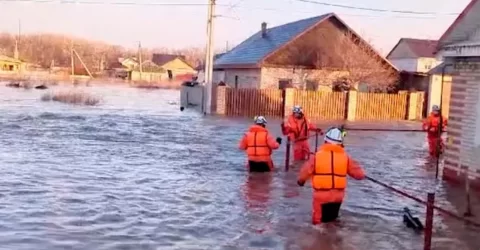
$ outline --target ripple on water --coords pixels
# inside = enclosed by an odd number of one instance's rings
[[[244,154],[237,149],[237,142],[251,122],[247,119],[206,118],[193,112],[179,112],[177,106],[158,105],[159,100],[170,100],[172,96],[180,96],[176,91],[141,91],[132,89],[96,87],[87,89],[105,97],[106,104],[95,108],[41,103],[35,91],[0,90],[16,102],[6,107],[0,105],[0,168],[3,179],[0,186],[0,249],[16,250],[99,249],[115,250],[120,249],[324,249],[421,249],[423,239],[402,225],[402,207],[409,206],[420,218],[424,217],[424,208],[371,183],[350,181],[346,199],[342,207],[340,222],[327,227],[314,227],[310,225],[311,207],[311,189],[296,187],[296,175],[299,169],[295,167],[288,173],[283,173],[284,147],[273,155],[279,172],[259,178],[246,178]],[[425,179],[431,178],[434,169],[425,167],[424,136],[412,133],[382,133],[351,131],[348,138],[347,151],[364,165],[368,174],[420,197],[433,185]],[[434,249],[480,249],[475,229],[467,231],[462,224],[448,218],[436,217],[435,226]],[[440,186],[437,198],[440,205],[461,210],[462,206],[450,201],[459,195],[445,186]],[[273,132],[278,134],[278,124],[272,121]]]

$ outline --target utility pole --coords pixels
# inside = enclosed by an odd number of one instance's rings
[[[18,36],[16,40],[15,38],[15,45],[14,58],[18,60],[19,58],[19,44],[21,36],[21,22],[19,19],[18,24]]]
[[[75,67],[74,63],[74,59],[73,44],[73,39],[71,39],[70,44],[70,52],[71,68],[71,72],[72,80],[75,75],[75,71],[74,68]]]
[[[216,0],[209,0],[208,10],[207,33],[207,44],[206,53],[205,76],[205,86],[206,96],[204,106],[205,107],[204,112],[205,114],[209,114],[212,112],[211,108],[212,96],[212,92],[213,64],[214,52],[213,37],[215,10]]]
[[[142,79],[143,68],[142,63],[142,57],[141,46],[141,42],[139,42],[138,47],[138,56],[140,76],[140,82]]]

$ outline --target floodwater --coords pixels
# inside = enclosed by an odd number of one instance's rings
[[[350,181],[346,199],[342,207],[340,222],[336,224],[311,226],[311,188],[297,186],[295,179],[298,166],[286,174],[283,170],[285,147],[275,153],[276,172],[272,174],[248,175],[245,170],[244,154],[236,149],[239,139],[250,124],[250,120],[205,117],[193,111],[179,112],[179,91],[143,90],[124,87],[92,87],[83,89],[101,96],[104,100],[99,107],[85,107],[40,101],[41,94],[50,91],[13,89],[0,86],[0,170],[2,178],[0,185],[0,249],[18,250],[95,249],[348,249],[356,250],[379,249],[423,249],[423,237],[402,225],[402,208],[408,205],[423,221],[425,214],[423,206],[395,194],[369,181]],[[463,214],[463,191],[441,182],[436,186],[434,180],[435,170],[427,163],[424,134],[412,132],[372,132],[350,131],[347,138],[347,150],[362,164],[369,175],[425,199],[427,191],[437,189],[437,205]],[[434,224],[433,249],[480,249],[479,230],[456,220],[436,213]],[[279,134],[278,121],[272,121],[269,126],[274,134]]]

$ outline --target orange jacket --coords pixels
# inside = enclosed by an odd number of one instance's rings
[[[278,149],[280,145],[276,141],[270,134],[267,129],[258,125],[254,125],[250,127],[248,132],[244,135],[239,144],[239,149],[247,151],[248,160],[253,161],[263,162],[267,162],[271,160],[272,150]]]
[[[340,145],[326,143],[320,147],[319,151],[326,152],[330,151],[336,154],[345,156],[347,160],[345,164],[346,164],[347,174],[355,179],[360,180],[365,178],[365,174],[363,170],[358,163],[350,157],[348,155]],[[330,164],[331,158],[329,157],[322,159],[316,159],[317,155],[315,155],[305,162],[300,171],[298,179],[298,182],[305,183],[309,179],[313,180],[317,161],[329,161],[326,163]],[[315,191],[315,196],[325,202],[342,202],[345,194],[345,189],[317,190],[316,191],[312,184],[312,187]]]
[[[307,139],[310,135],[309,131],[316,131],[317,129],[305,116],[301,119],[297,119],[294,115],[290,115],[288,118],[287,122],[282,128],[282,132],[284,135],[288,135],[292,141],[295,140]]]
[[[428,138],[429,137],[434,137],[438,136],[438,130],[440,127],[440,123],[442,120],[442,131],[445,131],[448,121],[442,116],[435,116],[432,112],[423,122],[422,126],[423,130],[427,131]]]

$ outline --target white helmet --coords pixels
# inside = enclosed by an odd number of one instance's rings
[[[267,121],[265,117],[263,116],[256,116],[254,119],[255,124],[263,125],[267,124]]]
[[[336,144],[342,144],[343,142],[343,132],[338,128],[332,128],[327,131],[327,132],[324,140],[329,143]]]
[[[439,106],[437,105],[433,105],[432,107],[432,111],[437,112],[441,111],[440,110]]]
[[[299,105],[295,105],[293,108],[293,113],[298,114],[304,113],[303,112],[303,110],[301,106]]]

